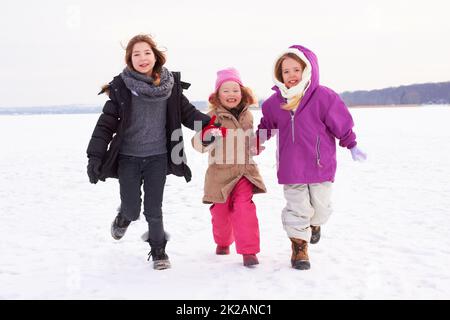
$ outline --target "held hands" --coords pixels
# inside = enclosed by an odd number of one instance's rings
[[[360,149],[356,146],[354,146],[354,147],[350,149],[352,157],[353,160],[355,161],[364,162],[366,159],[367,161],[367,155]]]
[[[215,121],[217,117],[213,116],[208,124],[202,129],[201,136],[202,142],[213,142],[215,137],[221,137],[225,138],[227,133],[227,129],[225,127],[221,127],[221,123],[215,123]]]
[[[250,153],[252,156],[256,156],[260,154],[265,148],[265,147],[261,145],[259,140],[259,136],[255,136],[251,138],[250,147]]]
[[[89,179],[90,183],[95,184],[98,182],[100,173],[101,161],[100,159],[94,157],[90,157],[88,163],[87,168],[87,172]]]

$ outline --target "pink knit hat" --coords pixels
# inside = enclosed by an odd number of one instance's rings
[[[228,69],[219,70],[217,73],[217,77],[215,85],[215,91],[217,92],[220,87],[224,82],[229,81],[234,81],[243,86],[240,76],[239,72],[234,68],[226,68]]]

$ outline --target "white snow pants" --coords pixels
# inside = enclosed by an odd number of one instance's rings
[[[310,225],[319,226],[326,223],[332,212],[331,201],[332,182],[322,182],[324,183],[304,184],[288,184],[284,185],[284,195],[287,202],[286,206],[282,212],[282,220],[283,226],[289,238],[297,238],[310,242],[311,234]]]

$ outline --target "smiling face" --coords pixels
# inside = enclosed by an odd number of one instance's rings
[[[237,82],[233,81],[225,81],[220,87],[218,93],[219,101],[221,105],[229,109],[237,107],[240,103],[242,99],[242,94],[240,86]]]
[[[156,61],[156,58],[149,44],[145,42],[139,42],[134,45],[132,50],[131,59],[133,67],[137,72],[151,76],[153,71],[154,66]]]
[[[303,68],[301,64],[299,62],[292,58],[288,57],[286,57],[283,61],[281,65],[281,73],[283,82],[287,88],[289,88],[293,87],[299,83],[302,79]]]

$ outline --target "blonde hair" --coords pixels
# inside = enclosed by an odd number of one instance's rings
[[[306,67],[306,63],[297,55],[293,53],[289,52],[284,54],[276,61],[274,68],[274,74],[276,79],[282,83],[284,83],[282,75],[282,65],[283,61],[287,58],[291,58],[293,59],[301,65],[303,71]],[[289,111],[295,110],[298,106],[303,96],[303,94],[298,94],[300,95],[295,96],[286,103],[281,106],[282,109]]]
[[[294,96],[292,99],[291,98],[288,102],[288,103],[282,105],[281,108],[284,110],[290,111],[294,111],[298,107],[303,96],[303,94],[302,94]]]
[[[241,108],[248,105],[254,105],[258,103],[258,101],[256,97],[250,88],[239,85],[241,92],[242,97],[238,107]],[[211,94],[208,100],[209,104],[208,105],[208,109],[210,110],[214,110],[218,108],[221,104],[220,103],[219,97],[218,90],[217,91]]]

